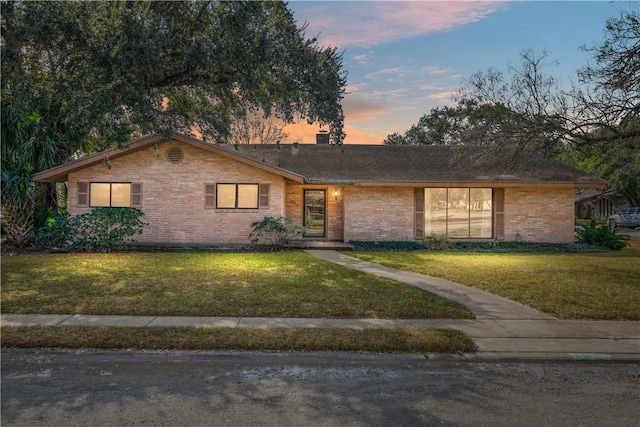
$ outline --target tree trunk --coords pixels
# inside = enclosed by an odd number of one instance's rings
[[[17,204],[15,202],[5,199],[3,202],[1,211],[3,231],[6,237],[8,243],[20,247],[31,245],[30,235],[33,229],[32,215],[30,211],[32,205],[27,201]]]

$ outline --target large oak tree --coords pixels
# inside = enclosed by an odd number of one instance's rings
[[[31,221],[28,205],[33,193],[29,179],[33,173],[77,156],[114,146],[121,146],[134,137],[150,133],[190,132],[195,129],[210,140],[224,141],[229,133],[230,119],[257,110],[285,121],[302,120],[328,126],[335,142],[340,143],[344,137],[341,101],[346,85],[346,74],[342,69],[342,56],[334,47],[320,47],[315,38],[305,37],[305,26],[298,26],[286,3],[279,1],[198,1],[158,2],[135,1],[93,2],[19,2],[3,2],[1,12],[2,85],[1,90],[2,128],[2,182],[4,223],[23,215],[27,230]]]

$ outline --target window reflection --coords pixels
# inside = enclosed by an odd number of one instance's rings
[[[447,224],[446,220],[447,210],[447,189],[437,188],[429,188],[425,190],[425,235],[447,235]]]
[[[492,238],[492,190],[488,188],[425,188],[425,235],[443,235],[454,238]]]
[[[306,229],[305,234],[306,237],[325,237],[326,196],[326,190],[304,190],[304,224]]]
[[[470,199],[471,203],[470,208],[470,237],[492,237],[492,189],[470,189]]]

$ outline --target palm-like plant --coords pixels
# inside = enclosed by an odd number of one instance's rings
[[[618,234],[616,230],[607,225],[597,226],[595,220],[592,220],[588,227],[582,227],[577,233],[577,242],[617,250],[622,249],[628,245],[629,236]]]
[[[2,205],[1,210],[2,230],[9,243],[19,246],[24,246],[30,243],[30,235],[37,225],[34,221],[34,213],[37,201],[45,203],[46,185],[32,183],[33,174],[37,171],[45,169],[69,158],[60,142],[73,135],[63,123],[43,123],[46,121],[40,114],[32,112],[37,110],[32,101],[25,101],[27,91],[12,87],[5,83],[2,95],[2,117],[1,136],[2,140],[1,161],[1,185]],[[31,100],[38,100],[34,96]]]
[[[33,217],[35,192],[33,190],[33,185],[30,174],[25,175],[21,174],[19,170],[12,168],[4,169],[7,165],[3,161],[3,168],[1,173],[2,181],[2,205],[1,210],[3,231],[9,243],[19,246],[24,246],[30,243],[29,237],[34,228]]]

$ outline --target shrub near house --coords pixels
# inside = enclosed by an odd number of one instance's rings
[[[52,220],[45,229],[38,231],[37,240],[42,246],[73,250],[108,251],[121,247],[134,236],[142,234],[144,224],[141,220],[144,215],[143,211],[133,208],[103,208],[95,209],[88,213],[70,217],[65,215]]]
[[[276,250],[281,249],[289,245],[292,240],[299,239],[303,237],[305,233],[305,228],[301,226],[294,219],[281,217],[276,219],[272,217],[266,217],[261,221],[252,223],[252,231],[249,235],[250,241],[253,246],[264,246],[272,250]]]
[[[628,245],[629,236],[618,234],[615,229],[605,225],[598,226],[595,220],[592,220],[589,226],[580,228],[577,233],[577,242],[617,250],[624,248]]]

